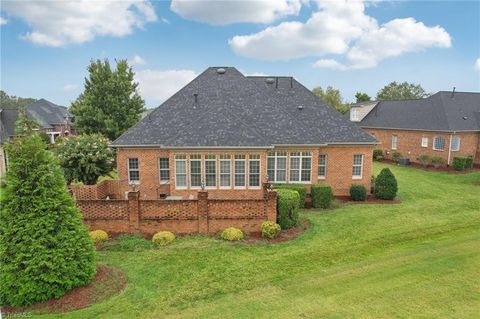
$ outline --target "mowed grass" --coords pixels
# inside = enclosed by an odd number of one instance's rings
[[[56,318],[297,318],[478,318],[480,313],[480,173],[460,175],[426,172],[417,169],[389,166],[398,178],[402,205],[350,205],[327,211],[305,210],[301,217],[311,220],[311,227],[301,238],[285,243],[272,245],[264,244],[250,245],[225,243],[206,236],[191,236],[177,240],[173,245],[161,249],[132,252],[105,251],[98,254],[99,262],[119,268],[127,274],[128,286],[121,294],[82,310],[66,314],[46,315],[41,317]],[[375,163],[376,174],[386,165]]]

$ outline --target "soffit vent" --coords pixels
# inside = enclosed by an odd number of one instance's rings
[[[219,74],[225,74],[226,70],[225,68],[219,68],[215,71]]]

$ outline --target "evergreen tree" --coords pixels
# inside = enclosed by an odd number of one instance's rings
[[[95,258],[92,241],[84,225],[80,214],[66,188],[66,184],[61,169],[52,153],[46,150],[46,146],[38,135],[19,138],[6,147],[10,160],[9,169],[6,175],[6,185],[2,192],[0,219],[0,300],[2,304],[21,306],[43,301],[64,295],[69,289],[89,283],[95,274]]]
[[[121,60],[117,62],[115,70],[112,70],[108,60],[103,61],[102,60],[92,61],[88,68],[89,73],[89,77],[85,79],[84,91],[71,106],[70,111],[75,117],[75,126],[79,132],[88,134],[99,133],[113,141],[129,128],[138,122],[144,109],[144,101],[137,92],[138,83],[134,82],[134,73],[126,60]]]
[[[382,199],[393,200],[396,196],[398,190],[398,186],[397,181],[395,177],[389,168],[384,168],[380,173],[375,180],[375,186],[374,191],[376,197]]]

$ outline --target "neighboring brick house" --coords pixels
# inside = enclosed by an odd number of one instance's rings
[[[392,152],[397,151],[415,163],[420,155],[441,156],[449,166],[455,156],[473,156],[475,164],[480,164],[480,93],[466,92],[451,92],[441,91],[425,99],[380,101],[365,114],[361,111],[366,105],[355,106],[349,111],[350,119],[377,139],[381,143],[377,147],[383,150],[387,156],[391,156]],[[353,116],[354,112],[363,116]]]
[[[351,184],[363,184],[369,191],[372,171],[372,151],[376,144],[376,140],[328,106],[309,90],[291,77],[246,77],[233,67],[211,67],[205,71],[113,142],[112,146],[117,149],[117,169],[123,192],[133,188],[140,190],[141,199],[155,199],[167,196],[186,199],[195,199],[203,184],[210,198],[229,199],[262,198],[262,183],[268,179],[273,183],[301,183],[310,188],[311,183],[326,183],[332,186],[335,195],[348,195]]]

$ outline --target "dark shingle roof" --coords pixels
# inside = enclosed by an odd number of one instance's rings
[[[278,82],[267,84],[267,77],[246,77],[233,67],[225,67],[225,73],[219,74],[216,67],[211,67],[204,72],[112,143],[113,146],[143,146],[186,147],[261,147],[277,145],[314,145],[330,143],[376,143],[372,137],[319,100],[316,96],[294,79],[284,77],[278,78]],[[197,104],[193,95],[197,93]],[[302,106],[301,111],[297,106]]]
[[[40,125],[43,129],[50,128],[56,124],[65,124],[65,120],[67,116],[72,117],[68,112],[66,107],[58,105],[44,99],[41,99],[29,105],[26,108],[28,115],[35,119]]]
[[[388,128],[441,131],[480,131],[480,93],[468,92],[455,92],[452,98],[452,92],[441,91],[425,99],[380,101],[377,105],[358,125],[362,127],[381,128]]]

